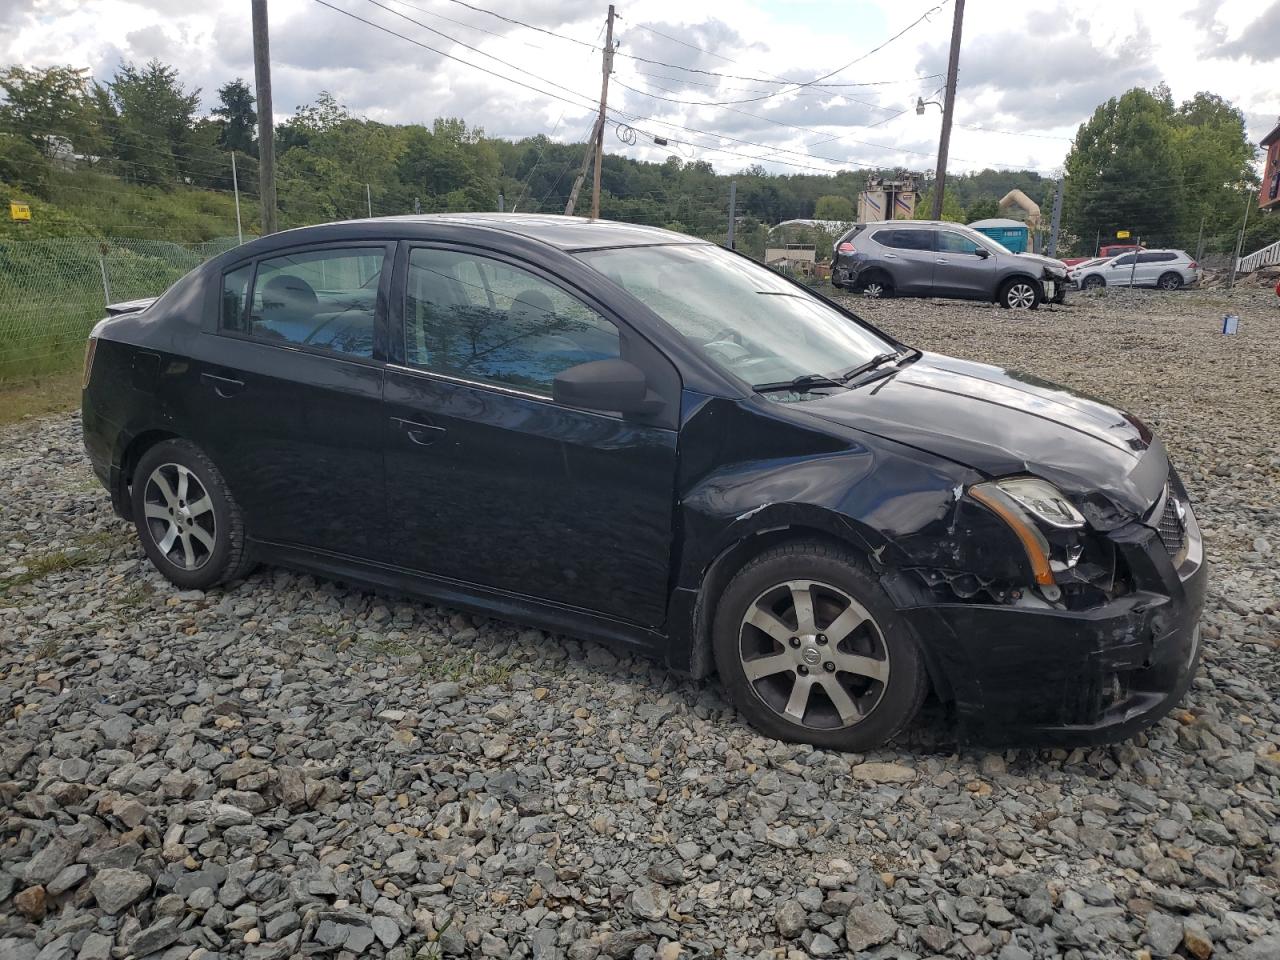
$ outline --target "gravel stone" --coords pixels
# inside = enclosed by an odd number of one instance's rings
[[[1280,955],[1280,565],[1280,420],[1275,414],[1280,331],[1273,293],[1241,290],[1109,292],[1018,316],[983,304],[920,300],[850,301],[855,310],[909,343],[1058,381],[1126,407],[1159,432],[1193,497],[1211,557],[1200,672],[1183,702],[1151,729],[1117,745],[997,750],[958,739],[944,709],[932,704],[891,746],[858,757],[773,741],[743,725],[716,682],[682,680],[639,656],[489,618],[271,567],[210,592],[177,590],[158,576],[90,473],[74,413],[0,427],[0,818],[6,825],[0,865],[0,960],[129,960],[145,947],[156,960],[405,960],[468,956],[531,960],[679,960],[684,957],[942,956],[1084,960],[1095,957],[1270,960]],[[1225,311],[1242,317],[1237,337],[1218,333]]]

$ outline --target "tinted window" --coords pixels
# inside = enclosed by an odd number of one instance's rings
[[[1129,254],[1118,258],[1114,261],[1113,266],[1117,266],[1124,265],[1126,266],[1134,264],[1135,255]]]
[[[245,323],[245,306],[247,299],[249,284],[252,278],[253,268],[252,264],[248,264],[224,275],[220,316],[220,325],[224,329],[243,331]]]
[[[1176,259],[1176,255],[1172,252],[1160,252],[1158,253],[1144,253],[1139,255],[1138,263],[1170,262]]]
[[[255,339],[289,343],[363,357],[372,357],[377,295],[385,253],[381,247],[309,251],[263,260],[258,265],[246,332]]]
[[[933,231],[917,229],[896,229],[894,230],[883,230],[875,234],[873,238],[883,245],[900,249],[928,251],[932,249],[932,235]]]
[[[455,251],[416,249],[410,255],[406,301],[405,353],[409,365],[463,379],[503,384],[549,395],[556,374],[577,364],[620,356],[617,327],[558,287],[522,269],[492,259]]]
[[[979,245],[973,240],[958,233],[950,231],[938,231],[937,235],[939,251],[945,252],[976,255]]]

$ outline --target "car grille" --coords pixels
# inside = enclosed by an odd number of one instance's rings
[[[1185,530],[1183,521],[1180,516],[1178,500],[1174,492],[1169,489],[1157,527],[1160,538],[1170,556],[1177,556],[1184,546]]]

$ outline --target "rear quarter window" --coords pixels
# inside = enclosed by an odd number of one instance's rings
[[[245,333],[245,318],[249,287],[253,273],[253,264],[247,264],[223,275],[219,322],[221,329]]]

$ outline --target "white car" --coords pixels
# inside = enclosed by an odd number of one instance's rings
[[[1089,261],[1074,268],[1068,276],[1080,290],[1091,290],[1109,286],[1155,287],[1166,290],[1175,290],[1196,284],[1200,278],[1198,264],[1183,250],[1145,250],[1121,254],[1111,258]]]

